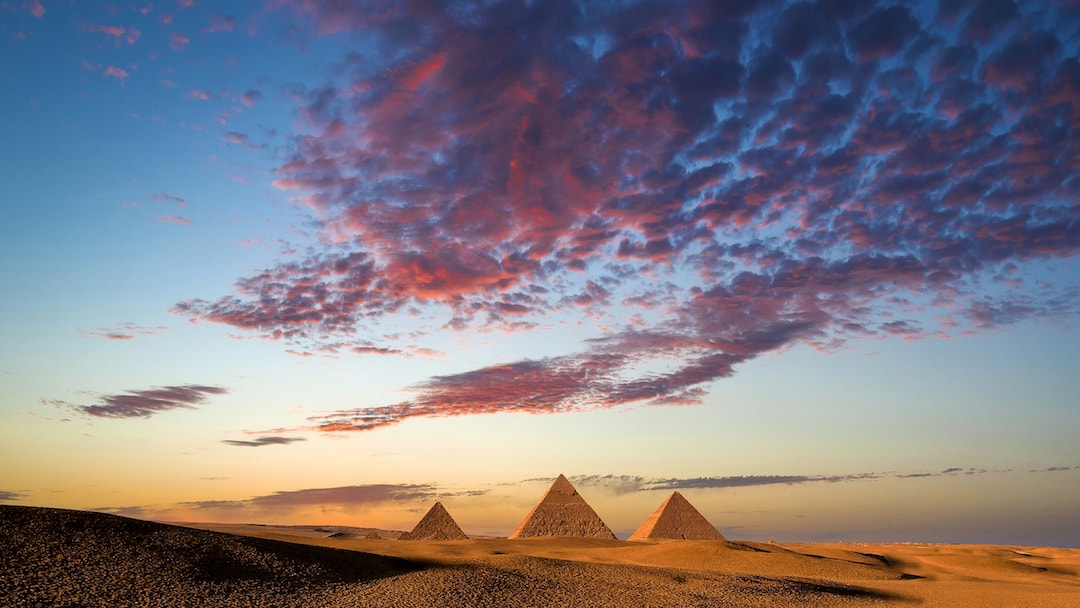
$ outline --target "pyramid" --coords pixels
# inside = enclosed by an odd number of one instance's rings
[[[631,540],[662,539],[694,540],[725,540],[713,525],[678,492],[673,492],[628,539]]]
[[[425,515],[416,525],[412,531],[403,533],[398,540],[465,540],[469,537],[464,533],[440,502],[436,502]]]
[[[560,474],[545,495],[533,508],[518,527],[509,537],[510,539],[549,536],[559,536],[597,538],[616,540],[615,535],[580,495],[566,477]]]

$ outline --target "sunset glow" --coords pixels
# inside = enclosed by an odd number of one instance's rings
[[[467,533],[506,536],[557,474],[565,473],[617,535],[626,539],[672,490],[685,495],[727,538],[1011,543],[1080,546],[1080,344],[1074,328],[1080,303],[1080,7],[1069,1],[778,2],[324,2],[304,0],[100,3],[0,2],[4,190],[0,242],[0,502],[106,511],[160,520],[344,524],[407,530],[439,499]]]

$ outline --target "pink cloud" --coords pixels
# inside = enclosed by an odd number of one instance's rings
[[[238,145],[242,145],[246,144],[248,140],[248,135],[234,131],[230,131],[222,135],[221,140],[227,143]]]
[[[183,51],[188,45],[191,39],[178,32],[173,32],[170,36],[170,48],[175,51]]]
[[[1071,29],[1054,26],[1030,33],[1024,20],[978,27],[1003,34],[956,41],[922,71],[900,65],[932,48],[937,17],[900,6],[873,6],[843,19],[814,5],[626,4],[560,21],[528,2],[517,12],[482,2],[465,11],[282,0],[273,5],[310,19],[320,34],[361,32],[398,51],[378,69],[341,69],[335,79],[298,96],[304,127],[271,182],[317,216],[322,247],[241,278],[232,295],[178,303],[177,313],[248,330],[298,352],[395,353],[367,328],[406,314],[444,319],[446,331],[520,331],[569,313],[597,321],[607,335],[552,359],[509,362],[420,383],[410,399],[371,409],[345,410],[311,422],[319,428],[364,430],[418,417],[513,411],[546,413],[638,403],[672,405],[698,402],[707,386],[754,357],[799,343],[832,350],[855,338],[925,339],[941,333],[924,319],[932,307],[947,307],[953,322],[980,329],[1077,310],[1076,290],[1023,296],[980,293],[1002,265],[1075,258],[1080,252],[1076,167],[1080,152],[1067,118],[1080,88],[1080,64],[1066,51]],[[993,281],[994,289],[1022,290],[1022,282]],[[667,366],[652,375],[635,371],[648,362]],[[422,45],[400,32],[426,32]],[[768,24],[763,36],[747,36],[758,23]]]
[[[186,217],[178,216],[154,216],[154,220],[165,223],[172,223],[182,225],[191,225],[192,221]]]
[[[188,92],[186,96],[191,99],[200,100],[210,100],[211,94],[209,91],[196,89],[193,89]]]
[[[253,108],[262,97],[262,93],[256,90],[250,90],[245,92],[241,99],[242,103],[249,108]]]
[[[40,0],[27,0],[24,2],[24,6],[35,18],[42,18],[46,11]]]
[[[117,38],[123,37],[126,31],[124,27],[116,26],[92,25],[87,27],[87,29],[92,32],[104,33]]]
[[[105,67],[104,75],[107,77],[111,77],[119,79],[122,82],[128,78],[130,74],[125,70],[112,65]]]
[[[89,338],[125,341],[133,339],[138,336],[145,336],[152,335],[167,331],[167,326],[142,326],[134,323],[126,322],[112,326],[89,331],[80,330],[79,333],[83,336]]]

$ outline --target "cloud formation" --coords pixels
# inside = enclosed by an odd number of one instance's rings
[[[173,32],[170,36],[170,48],[175,51],[182,51],[186,49],[190,41],[188,37],[178,32]]]
[[[6,502],[19,500],[25,495],[18,492],[6,491],[0,491],[0,501]]]
[[[181,225],[191,225],[192,221],[186,217],[171,215],[165,215],[161,216],[154,216],[153,219],[163,223],[171,223]]]
[[[323,488],[304,489],[289,491],[280,491],[243,500],[231,501],[216,500],[179,503],[184,507],[196,509],[245,509],[276,510],[315,505],[319,506],[332,505],[357,505],[426,500],[442,495],[438,491],[436,486],[431,484],[370,484]]]
[[[230,445],[240,447],[262,447],[272,445],[285,445],[296,442],[305,441],[303,437],[277,436],[263,436],[250,440],[224,440],[221,442]]]
[[[23,5],[35,18],[42,18],[45,14],[45,9],[40,0],[25,0]]]
[[[119,341],[124,341],[131,340],[137,336],[141,336],[152,335],[166,331],[169,328],[165,326],[143,326],[130,322],[116,323],[113,326],[100,328],[93,330],[80,330],[79,333],[83,336],[88,338],[105,339]]]
[[[1026,275],[1080,253],[1080,49],[1074,34],[1080,14],[1062,2],[944,3],[938,8],[879,2],[667,3],[467,2],[443,5],[350,4],[281,0],[274,5],[305,21],[322,36],[361,32],[377,40],[375,56],[349,55],[334,80],[307,91],[300,113],[306,123],[274,184],[318,217],[322,248],[239,280],[232,296],[177,303],[174,312],[284,341],[296,352],[352,341],[379,346],[378,326],[399,315],[431,319],[430,331],[519,331],[565,316],[584,317],[610,329],[565,355],[512,362],[425,380],[397,404],[340,410],[309,421],[319,430],[370,430],[411,418],[511,411],[549,413],[641,403],[667,405],[699,402],[709,382],[732,375],[740,362],[799,343],[830,350],[865,337],[916,339],[1077,314],[1080,289],[1030,280]]]
[[[196,409],[195,406],[206,403],[210,396],[224,394],[228,392],[225,388],[213,386],[191,385],[181,385],[129,391],[125,393],[101,396],[96,404],[88,405],[77,405],[62,401],[48,401],[54,405],[69,408],[86,415],[104,418],[147,418],[166,411],[177,409]]]
[[[155,193],[150,196],[152,201],[168,204],[173,204],[179,207],[187,207],[187,201],[183,198],[178,196],[170,195],[166,193]]]
[[[971,467],[950,467],[937,471],[898,472],[894,471],[828,475],[748,475],[690,478],[648,478],[639,476],[593,475],[570,477],[575,485],[603,488],[616,494],[643,491],[663,491],[737,488],[776,485],[798,485],[810,483],[838,483],[890,479],[907,479],[981,475],[991,472],[986,469]],[[1058,466],[1028,472],[1067,471],[1078,467]],[[524,483],[538,480],[526,480]],[[999,473],[1008,471],[993,471]]]

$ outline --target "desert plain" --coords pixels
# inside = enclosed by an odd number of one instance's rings
[[[345,526],[289,526],[246,524],[164,524],[92,512],[0,505],[0,606],[13,607],[183,606],[187,607],[586,606],[780,607],[789,606],[1080,607],[1080,548],[896,543],[798,543],[737,541],[634,541],[551,537],[518,539],[484,538],[450,541],[401,541],[397,531]]]

